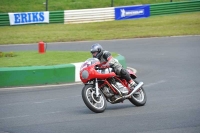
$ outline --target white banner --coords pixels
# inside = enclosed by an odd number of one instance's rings
[[[25,24],[40,23],[49,23],[49,11],[44,11],[46,12],[29,12],[13,13],[8,13],[9,15],[10,25],[20,25]]]

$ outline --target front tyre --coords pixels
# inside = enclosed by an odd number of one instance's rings
[[[145,92],[142,86],[137,92],[132,95],[131,94],[131,98],[129,98],[129,101],[136,106],[144,106],[147,100],[147,97]],[[136,87],[139,83],[139,82],[135,80],[134,80],[136,84]]]
[[[99,91],[100,95],[101,96],[97,97],[96,96],[95,88],[93,88],[93,85],[85,85],[82,90],[82,98],[86,106],[92,111],[96,113],[100,113],[104,112],[107,106],[106,100],[104,96],[101,91]]]

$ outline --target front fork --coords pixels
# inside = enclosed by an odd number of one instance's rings
[[[95,85],[96,97],[98,98],[100,96],[98,84],[97,77],[95,80]]]

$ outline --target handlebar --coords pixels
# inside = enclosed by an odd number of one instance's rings
[[[108,68],[102,68],[98,65],[95,65],[95,68],[94,66],[95,70],[103,70],[108,69],[109,73],[112,72],[112,69],[110,72],[110,69]]]
[[[95,65],[95,70],[102,70],[102,67],[101,69],[99,65]]]

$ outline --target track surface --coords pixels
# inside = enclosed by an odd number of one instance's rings
[[[159,38],[137,39],[124,40],[102,41],[95,41],[103,45],[102,46],[107,50],[119,53],[126,57],[127,66],[137,69],[138,80],[145,83],[144,87],[147,94],[147,104],[142,107],[134,107],[128,100],[123,103],[113,105],[109,103],[105,112],[100,114],[96,114],[90,111],[83,103],[81,95],[82,84],[38,87],[16,88],[0,88],[0,133],[95,133],[119,133],[123,132],[158,133],[200,133],[200,75],[200,36],[189,36],[187,37],[169,37]],[[72,43],[54,43],[48,44],[47,50],[66,50],[89,51],[91,45],[96,42],[76,42]],[[37,44],[25,45],[0,46],[1,51],[37,50]]]

